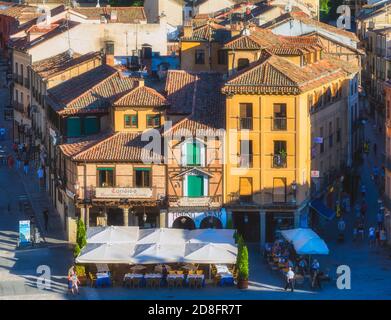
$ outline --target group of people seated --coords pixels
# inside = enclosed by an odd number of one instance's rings
[[[310,262],[309,257],[302,256],[297,254],[291,244],[281,239],[277,239],[272,243],[267,243],[265,246],[265,257],[270,265],[275,268],[282,270],[286,274],[289,270],[293,271],[296,278],[300,277],[303,278],[306,276],[310,276],[311,282],[311,287],[321,287],[321,279],[324,275],[320,270],[320,264],[317,259],[313,259],[311,263]]]

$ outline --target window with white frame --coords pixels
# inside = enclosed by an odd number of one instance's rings
[[[182,157],[182,161],[181,161],[183,166],[199,166],[204,167],[205,165],[205,151],[206,147],[204,143],[196,139],[188,139],[183,142],[181,149]]]

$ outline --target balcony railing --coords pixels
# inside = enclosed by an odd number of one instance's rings
[[[187,197],[183,196],[169,195],[168,198],[169,206],[174,207],[208,207],[212,208],[215,207],[219,207],[221,206],[223,201],[222,196],[223,195],[218,195],[198,197]]]
[[[253,155],[251,154],[243,154],[239,155],[239,167],[244,168],[251,168],[253,165]]]
[[[275,117],[277,118],[273,118],[273,125],[272,130],[277,131],[283,131],[287,130],[287,118],[283,117]]]
[[[30,80],[28,78],[24,78],[24,85],[28,90],[30,87]]]
[[[234,204],[251,205],[255,205],[255,203],[253,201],[253,195],[242,195],[238,192],[233,192],[228,195],[228,204]]]
[[[287,166],[287,155],[279,154],[274,154],[273,156],[272,167],[275,168],[286,168]]]
[[[251,130],[253,129],[253,118],[249,117],[241,117],[243,118],[239,118],[239,128],[242,130],[246,130],[244,129]]]
[[[14,109],[22,113],[26,112],[25,111],[24,105],[21,103],[14,100],[12,104]]]

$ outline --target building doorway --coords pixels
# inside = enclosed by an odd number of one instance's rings
[[[260,242],[260,216],[258,212],[233,212],[232,216],[234,229],[237,229],[238,234],[242,235],[244,240],[251,243]]]
[[[123,215],[123,210],[120,208],[107,208],[107,225],[110,226],[124,226]]]
[[[222,224],[220,220],[220,219],[210,216],[212,217],[207,217],[202,220],[200,224],[200,229],[222,229]]]
[[[182,229],[194,230],[195,228],[195,224],[193,220],[191,218],[182,216],[184,217],[178,217],[173,223],[173,228]]]

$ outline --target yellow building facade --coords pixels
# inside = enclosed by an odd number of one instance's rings
[[[317,132],[319,125],[328,125],[331,117],[333,130],[340,130],[329,138],[339,147],[327,149],[330,153],[338,157],[338,161],[347,162],[343,152],[347,150],[347,106],[345,92],[351,70],[346,70],[341,62],[324,56],[321,46],[315,37],[283,37],[267,36],[263,30],[258,33],[249,33],[237,37],[224,46],[228,50],[229,70],[230,76],[222,90],[226,97],[226,136],[224,182],[224,202],[234,225],[248,242],[271,242],[281,229],[297,227],[308,224],[308,206],[311,199],[311,171],[317,171],[321,179],[327,172],[327,161],[323,160],[323,152],[314,153],[315,148],[325,149],[316,145]],[[322,172],[318,163],[322,161],[324,167]],[[243,59],[248,59],[247,66],[243,66]],[[334,123],[339,118],[339,128]],[[325,138],[322,143],[330,142]]]

